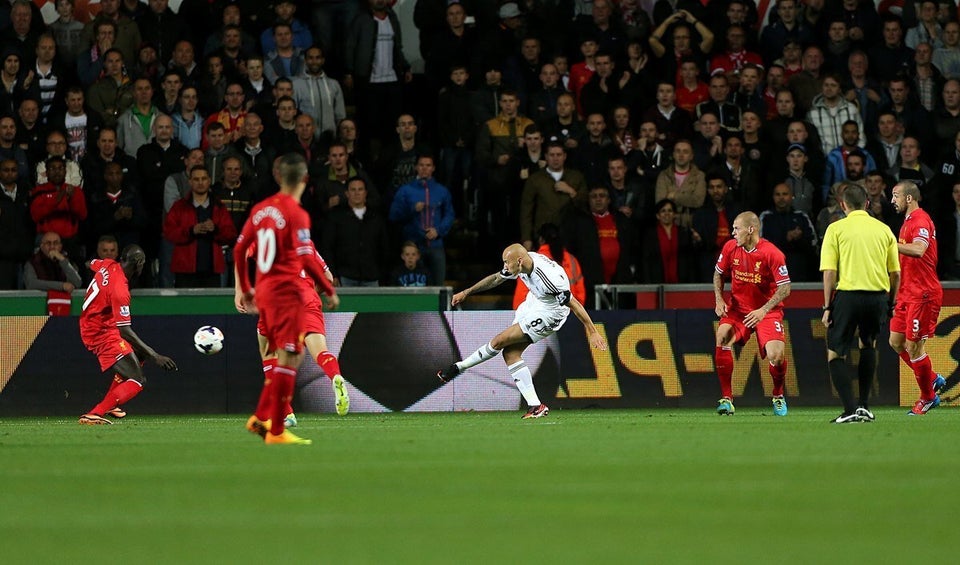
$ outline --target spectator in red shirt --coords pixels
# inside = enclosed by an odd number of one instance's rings
[[[68,254],[73,257],[83,257],[78,236],[80,224],[87,216],[86,200],[82,188],[66,183],[66,161],[63,156],[51,156],[46,160],[47,176],[48,181],[35,187],[31,193],[30,214],[37,227],[37,233],[53,232],[59,235]]]

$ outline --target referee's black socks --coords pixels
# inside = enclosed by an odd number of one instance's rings
[[[868,408],[869,397],[877,367],[878,361],[877,350],[873,347],[860,348],[860,358],[858,368],[859,398],[861,407]]]
[[[851,379],[844,358],[837,358],[828,362],[828,367],[832,381],[844,407],[844,415],[854,414],[857,406],[853,396]]]

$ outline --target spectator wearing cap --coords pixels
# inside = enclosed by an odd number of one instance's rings
[[[806,167],[808,160],[806,147],[802,144],[791,144],[786,151],[787,175],[783,182],[791,188],[794,196],[793,205],[795,209],[803,211],[811,218],[815,216],[823,202],[820,191],[809,176]]]
[[[369,10],[361,11],[353,21],[348,32],[345,50],[346,56],[346,73],[343,79],[343,85],[347,90],[354,89],[360,130],[365,134],[363,138],[369,146],[371,140],[386,139],[392,126],[402,111],[402,84],[412,81],[410,66],[403,53],[403,40],[399,19],[387,0],[369,0]]]
[[[516,2],[508,2],[500,6],[497,12],[498,23],[481,36],[478,48],[481,59],[488,61],[504,62],[508,56],[519,51],[520,42],[525,32],[525,22],[524,16]]]

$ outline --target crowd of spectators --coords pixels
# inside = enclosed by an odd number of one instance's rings
[[[448,255],[452,235],[473,233],[483,254],[516,240],[533,250],[544,226],[557,230],[582,269],[589,301],[595,284],[710,282],[713,262],[739,212],[752,210],[761,217],[763,236],[785,251],[793,281],[815,281],[819,241],[830,222],[843,216],[837,200],[850,183],[864,186],[871,198],[870,212],[897,232],[902,219],[890,207],[890,188],[899,180],[912,180],[922,188],[922,205],[937,221],[942,279],[960,279],[960,24],[953,0],[882,2],[870,0],[784,0],[756,3],[751,0],[488,0],[405,0],[412,8],[414,27],[403,26],[391,0],[183,0],[175,13],[165,0],[56,1],[47,21],[32,1],[0,1],[0,289],[22,288],[46,274],[61,289],[77,286],[69,268],[101,254],[103,243],[142,245],[151,266],[134,287],[230,286],[232,245],[252,205],[277,191],[275,159],[288,152],[301,153],[309,163],[310,181],[302,203],[312,217],[315,246],[324,254],[339,285],[441,284],[464,254]],[[417,33],[424,71],[415,75],[403,52],[411,33]]]

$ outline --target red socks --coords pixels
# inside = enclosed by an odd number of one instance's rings
[[[296,376],[296,368],[285,366],[277,364],[273,370],[272,382],[271,387],[274,391],[271,395],[272,405],[270,411],[272,421],[271,426],[270,433],[274,435],[281,435],[284,431],[284,419],[286,415],[286,409],[292,399]]]
[[[733,368],[733,362],[732,349],[729,347],[717,346],[715,350],[715,366],[720,383],[722,396],[728,398],[732,398],[732,388],[731,384]]]
[[[899,353],[899,356],[910,369],[914,371],[914,363],[910,358],[909,354],[906,349]]]
[[[337,359],[333,354],[328,351],[324,351],[319,356],[317,363],[331,381],[337,375],[341,375],[341,370]]]
[[[124,378],[118,373],[114,375],[114,376],[110,386],[108,390],[108,394],[114,391],[114,389],[124,381]]]
[[[928,401],[934,399],[933,383],[936,377],[932,368],[932,364],[928,355],[924,353],[921,358],[912,360],[912,366],[921,394],[921,399]]]
[[[772,397],[784,396],[784,387],[786,371],[786,361],[784,358],[779,365],[769,364],[769,372],[773,380],[773,386]]]
[[[104,398],[91,412],[98,415],[103,416],[106,412],[124,404],[139,394],[143,387],[139,382],[131,379],[127,379],[119,383],[114,382]]]
[[[258,420],[265,421],[271,418],[270,409],[271,401],[273,369],[277,366],[277,358],[269,358],[262,361],[264,377],[264,382],[260,397],[254,414]]]

